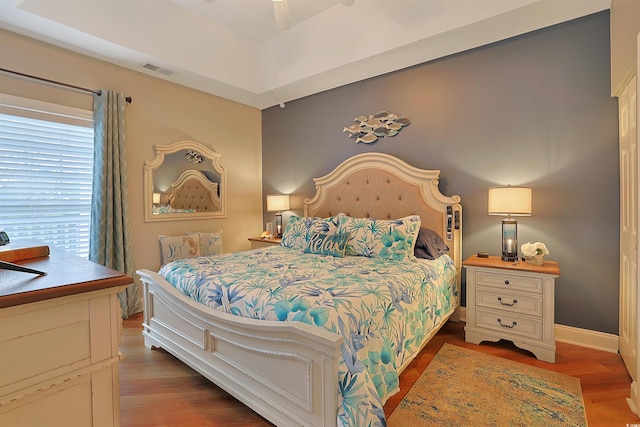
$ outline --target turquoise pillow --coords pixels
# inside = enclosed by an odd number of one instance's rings
[[[338,257],[344,257],[346,252],[347,244],[350,236],[349,232],[334,234],[330,235],[314,232],[309,235],[304,251],[304,253],[327,255]]]
[[[382,220],[367,218],[356,218],[340,213],[339,218],[338,232],[350,232],[350,237],[347,247],[346,255],[352,255],[395,260],[399,261],[415,259],[414,250],[421,224],[420,216],[416,215],[410,215],[403,218],[392,220]]]
[[[338,221],[337,216],[327,218],[311,217],[301,217],[293,214],[289,219],[284,231],[281,245],[287,247],[295,249],[304,250],[310,235],[315,232],[326,234],[335,234],[337,231]]]

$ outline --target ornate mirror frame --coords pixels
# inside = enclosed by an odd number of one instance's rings
[[[154,146],[155,158],[150,161],[145,161],[143,182],[144,188],[144,222],[203,219],[222,218],[226,217],[226,171],[220,163],[220,154],[207,147],[201,143],[193,141],[182,141],[171,144]],[[153,213],[154,202],[153,197],[155,186],[154,175],[154,171],[161,167],[164,162],[166,155],[173,154],[181,150],[193,150],[202,155],[204,164],[210,163],[212,171],[220,176],[219,189],[219,195],[221,208],[217,211],[203,212],[185,212]]]

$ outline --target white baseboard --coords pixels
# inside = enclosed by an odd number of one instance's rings
[[[614,353],[618,353],[618,341],[619,337],[617,335],[588,330],[564,325],[555,324],[554,331],[557,341],[594,349]],[[466,307],[459,307],[460,321],[466,322]]]
[[[613,353],[618,353],[618,348],[619,338],[617,335],[562,325],[556,324],[554,329],[556,338],[557,341],[581,346]]]

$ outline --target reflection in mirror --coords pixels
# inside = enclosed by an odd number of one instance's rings
[[[220,155],[202,144],[194,141],[182,141],[168,145],[155,145],[155,159],[145,162],[144,171],[144,181],[145,221],[185,220],[218,217],[224,217],[226,213],[225,192],[226,171],[220,164]]]

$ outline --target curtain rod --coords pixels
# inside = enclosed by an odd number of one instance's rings
[[[95,94],[101,97],[102,91],[100,90],[94,90],[61,82],[56,81],[23,73],[14,71],[8,69],[0,68],[0,71],[16,75],[23,77],[40,81],[60,86],[90,93]],[[125,98],[126,102],[130,104],[132,102],[132,98],[129,96]]]

